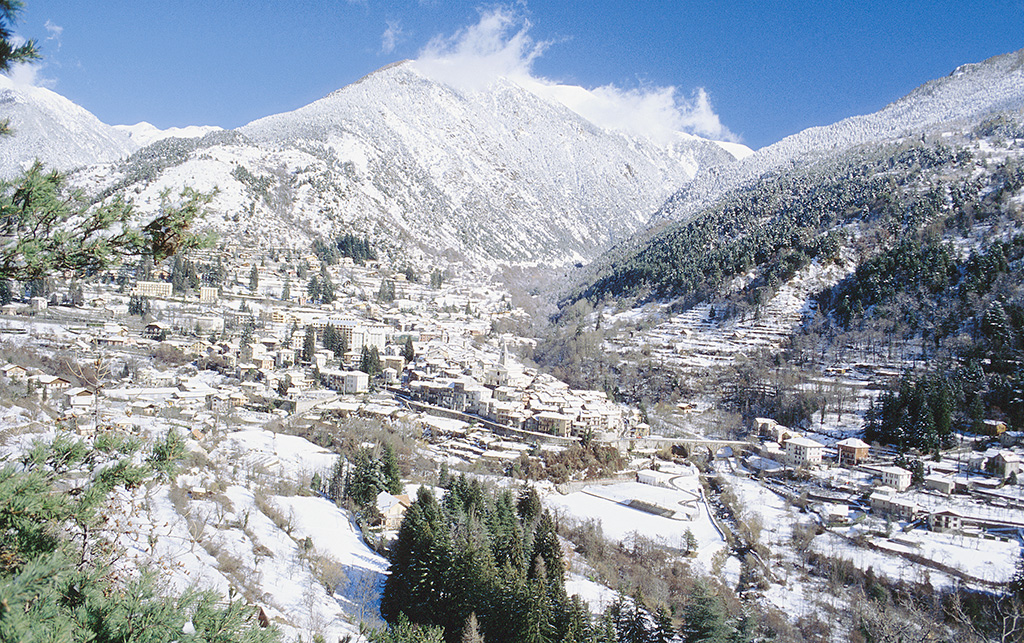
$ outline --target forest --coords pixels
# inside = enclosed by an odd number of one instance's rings
[[[868,416],[867,439],[928,452],[950,447],[954,429],[981,433],[983,419],[1003,421],[1016,430],[1024,426],[1024,295],[1022,267],[1024,235],[1007,240],[996,240],[960,260],[951,246],[934,242],[916,243],[906,239],[889,252],[862,263],[853,274],[819,296],[820,310],[840,332],[870,325],[876,319],[888,320],[889,332],[905,337],[920,337],[930,365],[923,373],[905,373],[895,390],[882,395]],[[844,341],[842,334],[835,341]]]

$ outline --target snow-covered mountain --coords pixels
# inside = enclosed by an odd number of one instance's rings
[[[212,132],[224,129],[217,126],[200,126],[172,127],[162,130],[148,122],[143,121],[133,125],[115,125],[114,128],[126,134],[136,143],[140,146],[146,146],[163,139],[170,138],[200,138]]]
[[[233,133],[221,132],[188,141],[167,139],[145,148],[124,163],[80,173],[80,181],[94,188],[132,191],[143,210],[157,203],[160,190],[188,185],[205,190],[219,188],[209,223],[224,236],[278,246],[307,245],[314,234],[330,237],[345,231],[367,236],[386,253],[411,259],[429,255],[515,261],[567,261],[593,257],[610,244],[641,230],[653,211],[701,168],[735,162],[735,149],[683,133],[666,143],[598,127],[557,101],[542,97],[511,81],[500,79],[485,88],[466,91],[431,79],[407,62],[388,66],[303,108],[254,121]]]
[[[124,133],[99,121],[94,115],[71,101],[48,89],[15,84],[9,77],[0,75],[0,119],[9,119],[14,135],[0,140],[0,178],[10,178],[37,158],[50,167],[66,170],[86,165],[109,162],[126,156],[141,147]]]
[[[959,124],[978,121],[987,115],[1002,111],[1024,109],[1024,49],[995,57],[982,62],[962,65],[946,77],[929,81],[876,113],[848,118],[827,126],[809,128],[762,149],[734,164],[707,168],[669,200],[655,215],[653,222],[685,219],[729,190],[757,178],[774,169],[824,156],[837,154],[856,146],[955,127]]]

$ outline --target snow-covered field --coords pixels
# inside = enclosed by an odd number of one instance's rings
[[[628,542],[637,535],[679,551],[685,549],[687,529],[693,534],[698,543],[696,560],[706,569],[710,570],[712,557],[725,547],[725,539],[712,522],[706,505],[700,497],[699,484],[695,476],[680,476],[678,488],[666,488],[631,482],[598,486],[588,486],[584,490],[564,495],[550,494],[545,499],[545,504],[551,509],[578,520],[597,520],[601,525],[605,537],[620,542]],[[629,505],[634,500],[659,508],[678,510],[677,516],[688,511],[691,506],[696,509],[691,520],[666,517]]]

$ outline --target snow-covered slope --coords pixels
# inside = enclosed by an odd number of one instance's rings
[[[48,89],[15,87],[7,78],[0,81],[0,103],[17,134],[0,149],[0,176],[9,176],[37,157],[62,170],[88,165],[73,177],[76,184],[91,192],[132,194],[142,212],[157,207],[162,190],[178,193],[184,187],[219,190],[206,223],[221,234],[252,245],[306,247],[317,234],[329,238],[341,232],[366,235],[384,254],[414,262],[431,255],[503,261],[572,261],[588,259],[643,228],[653,211],[703,168],[732,163],[749,150],[671,131],[655,140],[639,134],[599,127],[566,105],[559,97],[571,92],[576,102],[587,100],[586,89],[558,86],[558,97],[503,78],[472,89],[459,88],[429,77],[410,62],[392,64],[301,109],[260,119],[233,132],[201,127],[158,129],[148,123],[111,127]]]
[[[101,122],[91,113],[67,99],[45,88],[17,85],[5,76],[0,75],[0,119],[9,119],[13,135],[0,142],[0,178],[7,178],[16,174],[25,166],[37,158],[50,167],[65,170],[86,165],[109,162],[128,155],[140,147],[125,134]]]
[[[356,215],[389,222],[397,232],[428,241],[430,247],[502,259],[531,259],[593,256],[597,250],[638,230],[661,200],[691,178],[700,167],[730,162],[733,158],[718,145],[695,137],[678,137],[673,144],[659,146],[648,140],[598,128],[559,103],[542,98],[511,81],[501,80],[480,91],[457,89],[427,78],[407,62],[385,68],[304,108],[255,121],[238,131],[263,146],[296,147],[319,158],[330,179],[335,203],[320,205],[346,219]]]
[[[962,122],[977,121],[986,115],[1000,111],[1024,109],[1024,49],[992,58],[980,63],[963,65],[946,77],[928,82],[876,113],[848,118],[828,126],[809,128],[762,149],[732,165],[708,168],[673,196],[655,216],[653,222],[684,219],[728,190],[782,166],[844,151],[854,146],[932,131]]]
[[[133,125],[115,125],[114,128],[128,135],[130,139],[140,146],[146,146],[154,142],[168,138],[200,138],[212,132],[222,130],[217,126],[199,126],[173,127],[162,130],[148,122],[143,121]]]

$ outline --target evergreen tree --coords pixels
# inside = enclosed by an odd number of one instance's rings
[[[289,277],[286,277],[282,287],[281,299],[285,301],[289,301],[291,297],[290,288],[291,288],[290,279]]]
[[[570,599],[568,613],[568,629],[566,634],[565,641],[581,643],[593,640],[595,636],[594,629],[591,620],[590,609],[582,599],[577,595],[573,595]]]
[[[35,40],[16,42],[13,37],[13,26],[17,21],[24,5],[18,0],[0,0],[0,72],[6,73],[10,71],[12,65],[19,63],[25,63],[36,60],[40,57]],[[0,136],[10,135],[9,119],[2,119],[0,123]]]
[[[699,543],[696,538],[691,529],[688,526],[684,534],[684,555],[690,555],[695,553]]]
[[[401,481],[401,475],[394,447],[389,441],[384,444],[384,452],[381,460],[382,464],[382,472],[384,484],[384,489],[393,495],[397,495],[402,493],[404,486]]]
[[[718,597],[712,593],[705,582],[701,580],[694,585],[688,598],[683,617],[684,623],[680,630],[684,643],[711,643],[724,642],[729,634],[729,629],[726,623],[724,609]]]
[[[652,640],[647,621],[647,614],[642,595],[638,588],[631,601],[622,601],[617,624],[618,639],[622,643],[648,643]]]
[[[387,483],[380,462],[368,448],[362,448],[356,452],[345,483],[345,495],[361,506],[365,507],[374,504],[379,493],[387,488]]]
[[[675,636],[675,631],[671,617],[664,606],[660,606],[657,611],[654,617],[654,627],[649,640],[653,643],[670,643]]]
[[[320,301],[322,290],[321,282],[317,274],[310,277],[307,286],[307,293],[311,301]]]
[[[443,275],[439,269],[435,269],[431,274],[430,284],[432,289],[439,289],[442,285],[444,280]]]
[[[384,303],[390,303],[394,301],[396,297],[396,287],[394,281],[390,279],[382,279],[380,287],[377,296],[378,301]]]
[[[369,346],[364,345],[360,361],[359,370],[368,374],[371,378],[381,372],[381,362],[378,350],[376,346]]]
[[[415,356],[415,352],[412,337],[407,335],[405,343],[403,348],[402,355],[406,363],[410,363],[414,360]]]
[[[305,330],[305,335],[302,352],[302,358],[304,362],[311,363],[316,352],[316,330],[311,326],[307,326]]]
[[[336,297],[335,292],[335,287],[332,281],[328,278],[322,278],[320,285],[320,303],[325,304],[329,304],[333,303]]]
[[[471,612],[469,616],[466,620],[462,631],[462,635],[460,639],[460,643],[484,643],[485,640],[480,631],[475,612]]]
[[[248,288],[249,286],[250,291],[255,292],[257,291],[259,284],[259,276],[258,267],[254,264],[250,271]]]
[[[531,524],[535,519],[539,517],[542,509],[539,496],[533,487],[524,487],[521,491],[517,503],[517,511],[521,520],[525,524]]]

